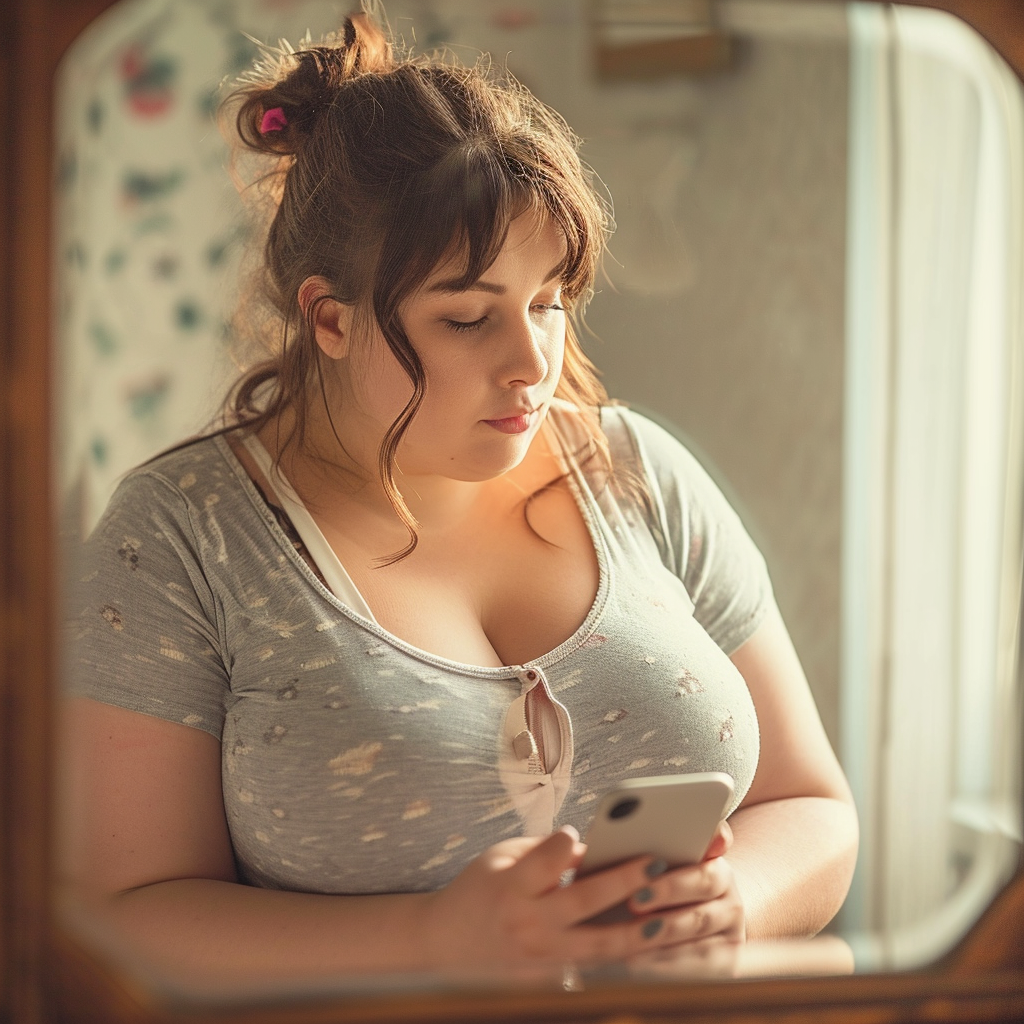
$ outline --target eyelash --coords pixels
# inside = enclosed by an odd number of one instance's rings
[[[456,333],[463,333],[472,332],[478,330],[487,322],[488,318],[486,316],[472,322],[462,322],[449,319],[445,319],[443,322],[449,329]]]
[[[476,331],[482,328],[489,320],[489,316],[485,316],[475,321],[469,322],[463,322],[450,319],[445,319],[443,322],[449,329],[456,333],[466,333]],[[563,306],[553,303],[548,304],[536,304],[530,308],[534,310],[539,310],[545,313],[555,311],[565,311]]]

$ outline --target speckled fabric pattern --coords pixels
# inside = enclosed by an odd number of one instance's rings
[[[223,438],[201,440],[144,466],[125,479],[84,550],[72,624],[72,692],[207,731],[222,741],[224,801],[236,856],[244,879],[259,886],[325,893],[424,891],[444,885],[484,848],[502,839],[570,824],[585,832],[601,792],[626,777],[717,770],[734,776],[737,805],[752,781],[758,758],[758,725],[747,687],[727,656],[752,634],[773,600],[764,561],[716,487],[685,449],[664,430],[630,410],[612,406],[602,413],[614,460],[643,474],[653,495],[653,514],[577,471],[572,486],[598,552],[601,583],[584,624],[556,649],[526,665],[487,669],[452,662],[412,647],[346,608],[331,595],[298,555]],[[517,701],[536,685],[565,713],[562,755],[556,770],[510,752],[516,729],[508,727]]]

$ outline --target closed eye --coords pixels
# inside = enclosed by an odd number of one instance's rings
[[[447,328],[456,333],[464,333],[477,331],[490,321],[489,315],[485,315],[474,321],[461,321],[450,318],[446,318],[442,321]],[[545,314],[551,312],[564,312],[564,307],[555,303],[537,303],[530,308],[533,313]]]
[[[478,330],[486,324],[489,318],[486,315],[478,319],[470,322],[459,321],[447,318],[442,321],[449,329],[457,333],[469,332]]]

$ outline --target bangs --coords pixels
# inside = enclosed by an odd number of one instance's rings
[[[453,285],[458,291],[470,288],[496,260],[514,220],[525,214],[536,214],[540,223],[547,219],[559,229],[567,248],[556,270],[566,300],[571,303],[588,290],[604,240],[601,212],[591,197],[535,166],[539,153],[529,163],[486,141],[469,139],[432,166],[402,195],[383,205],[392,212],[384,229],[374,281],[372,304],[380,326],[387,331],[387,310],[394,316],[401,303],[441,265],[451,264]]]

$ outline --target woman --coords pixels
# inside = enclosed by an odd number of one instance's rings
[[[172,966],[262,977],[554,960],[626,959],[687,943],[815,933],[835,914],[848,886],[857,841],[853,805],[773,600],[763,561],[715,486],[680,445],[648,420],[608,402],[566,318],[583,311],[608,225],[565,123],[517,85],[439,60],[399,58],[368,17],[353,15],[339,39],[283,55],[239,92],[236,124],[243,147],[278,161],[270,182],[274,208],[265,248],[266,288],[284,343],[237,385],[227,428],[155,459],[126,478],[89,543],[79,603],[69,738],[71,775],[68,875],[78,891],[149,954]],[[625,777],[722,770],[736,780],[736,802],[702,865],[668,871],[648,856],[560,887],[585,850],[580,842],[601,793]],[[628,897],[635,921],[596,927],[585,920]]]

